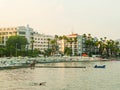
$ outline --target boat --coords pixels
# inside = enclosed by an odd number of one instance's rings
[[[105,68],[106,66],[107,65],[103,65],[101,66],[95,65],[94,68]]]

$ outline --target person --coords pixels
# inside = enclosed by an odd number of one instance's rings
[[[33,84],[32,82],[32,86],[37,86],[37,85],[41,86],[45,86],[46,84],[46,82],[42,82],[38,83],[34,82]]]
[[[39,86],[44,85],[46,84],[46,82],[42,82],[38,84],[41,85]]]
[[[31,69],[34,69],[36,62],[36,60],[34,60],[30,65]]]

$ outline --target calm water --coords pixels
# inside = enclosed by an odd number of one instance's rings
[[[8,70],[1,70],[0,73],[0,90],[120,90],[120,70],[119,72],[120,66],[120,61],[109,61],[105,62],[75,62],[57,63],[39,64],[37,64],[38,66],[43,65],[48,65],[52,66],[56,65],[67,66],[85,66],[88,68],[37,68],[33,69],[27,68],[16,69]],[[104,69],[97,69],[93,68],[95,64],[100,65],[106,64],[106,68]],[[46,84],[42,86],[40,86],[37,84],[41,82],[46,82]]]

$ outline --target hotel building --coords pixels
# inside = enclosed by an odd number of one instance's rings
[[[51,39],[50,40],[54,38],[53,36],[49,35],[42,34],[36,33],[34,33],[33,38],[34,38],[33,49],[38,49],[39,51],[44,52],[44,50],[47,50],[50,45],[49,40],[47,39]],[[48,45],[49,45],[49,46],[48,47]]]
[[[29,27],[29,26],[28,24],[25,28],[25,26],[21,26],[17,27],[17,34],[18,36],[22,36],[26,37],[26,38],[28,42],[28,49],[31,49],[32,47],[33,35],[35,32],[34,33],[33,28]]]
[[[9,27],[5,28],[0,28],[0,45],[6,45],[6,43],[7,39],[11,36],[16,36],[17,34],[17,27]]]
[[[77,34],[71,33],[73,34],[67,35],[64,36],[68,38],[68,40],[63,39],[59,40],[59,51],[64,54],[65,47],[68,47],[72,49],[72,56],[73,56],[78,54],[78,49],[77,51],[78,45],[77,38],[78,34]]]
[[[0,28],[0,45],[4,45],[5,47],[7,39],[11,36],[17,36],[15,35],[21,36],[25,36],[26,37],[29,44],[29,50],[31,47],[31,41],[33,40],[33,36],[34,32],[32,28],[28,27],[30,26],[28,24],[25,28],[25,26],[11,27],[4,28]]]

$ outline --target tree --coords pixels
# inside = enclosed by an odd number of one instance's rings
[[[61,36],[59,36],[58,39],[61,40],[64,38]]]
[[[48,49],[44,51],[44,56],[51,56],[52,49]]]
[[[31,50],[33,54],[34,44],[34,40],[31,40],[31,42],[32,46],[31,44],[32,50]]]
[[[49,38],[47,39],[48,43],[48,50],[50,47],[50,40],[52,39]]]
[[[0,46],[0,57],[4,56],[6,54],[6,50],[4,46]]]
[[[55,43],[55,48],[57,55],[59,52],[58,39],[59,39],[58,35],[55,35],[55,39],[54,37]]]
[[[27,39],[23,36],[12,36],[9,38],[8,39],[6,42],[6,47],[9,53],[9,55],[12,55],[10,56],[14,55],[14,57],[19,49],[21,52],[21,48],[22,49],[26,50],[25,49],[27,43]],[[21,56],[21,53],[20,54]]]
[[[71,56],[72,54],[72,49],[68,47],[65,47],[64,54],[68,56]]]
[[[55,38],[54,40],[50,40],[52,41],[50,42],[52,46],[52,48],[50,49],[52,49],[51,53],[53,54],[51,55],[54,55],[56,51],[56,43]]]

